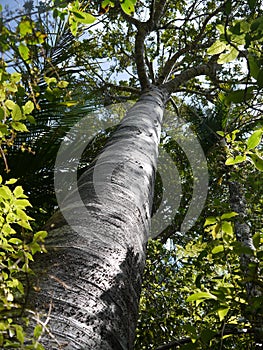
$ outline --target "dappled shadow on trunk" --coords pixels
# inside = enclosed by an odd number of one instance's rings
[[[61,230],[54,236],[57,248],[50,249],[48,254],[44,256],[39,256],[38,265],[30,294],[30,307],[35,311],[42,322],[46,322],[46,329],[41,341],[47,350],[52,349],[88,349],[92,350],[101,349],[133,349],[134,335],[138,314],[138,307],[144,263],[143,256],[134,252],[132,248],[122,249],[111,249],[94,242],[87,247],[79,246],[78,239],[73,233],[66,230]],[[58,243],[67,240],[66,235],[70,235],[68,247],[58,248]]]

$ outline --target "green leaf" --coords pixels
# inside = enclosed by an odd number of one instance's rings
[[[225,50],[227,46],[226,43],[218,40],[217,41],[213,43],[211,47],[208,48],[207,53],[210,55],[215,55],[221,53]]]
[[[36,254],[34,253],[41,252],[42,249],[41,248],[39,244],[35,242],[33,242],[28,245],[33,256],[34,255]]]
[[[36,233],[35,232],[33,239],[33,241],[39,241],[43,242],[45,238],[46,238],[48,234],[47,231],[40,231]]]
[[[32,231],[32,227],[30,225],[27,221],[21,220],[22,221],[18,221],[17,224],[24,228],[25,228]]]
[[[104,8],[106,8],[109,4],[110,6],[111,1],[112,0],[103,0],[101,4],[101,7]]]
[[[215,238],[216,240],[219,231],[220,229],[220,225],[218,222],[217,224],[212,226],[211,234],[214,240]]]
[[[22,244],[22,240],[17,238],[12,238],[8,240],[8,242],[14,244],[19,245],[17,244]]]
[[[16,104],[16,103],[11,100],[10,101],[9,99],[5,101],[5,105],[9,110],[13,110],[15,108]]]
[[[8,185],[13,184],[17,182],[17,179],[12,178],[8,180],[4,183]]]
[[[35,118],[31,115],[27,115],[26,117],[28,121],[32,124],[36,124],[36,122]]]
[[[220,321],[222,321],[224,319],[228,312],[230,308],[228,307],[226,308],[220,309],[217,311],[219,316]]]
[[[28,206],[32,207],[32,206],[28,200],[26,199],[18,199],[14,201],[14,205],[17,207],[22,209]]]
[[[22,75],[20,73],[16,72],[15,72],[11,74],[10,79],[11,82],[18,83],[21,79]]]
[[[23,37],[28,34],[32,34],[32,26],[29,20],[24,20],[20,22],[19,27],[19,31],[21,36]]]
[[[243,90],[239,90],[233,91],[226,95],[226,100],[227,102],[240,103],[244,102],[252,98],[254,94],[253,93],[253,87],[248,87],[247,89]]]
[[[11,122],[10,124],[13,129],[17,131],[25,132],[29,132],[29,131],[26,126],[26,125],[20,122],[14,121],[15,122]]]
[[[260,246],[260,241],[261,239],[260,234],[261,233],[257,232],[253,235],[252,240],[253,238],[253,244],[257,250]]]
[[[34,103],[31,101],[27,101],[26,103],[22,108],[25,114],[29,114],[33,112],[32,111],[34,110]]]
[[[122,9],[125,13],[129,15],[133,15],[135,11],[134,2],[135,1],[128,0],[124,0],[121,4]]]
[[[205,223],[204,222],[204,227],[208,225],[209,225],[217,223],[217,218],[215,217],[209,216],[211,217],[207,217]]]
[[[195,337],[197,334],[196,328],[192,325],[188,323],[182,326],[182,327],[186,332],[190,334],[190,335]]]
[[[11,199],[12,197],[12,193],[10,189],[6,186],[2,186],[1,188],[0,186],[0,198],[3,197],[1,198],[7,199]]]
[[[27,215],[25,211],[18,207],[16,210],[17,217],[21,220],[34,220],[29,216]]]
[[[1,229],[2,233],[6,234],[7,235],[15,234],[17,232],[10,226],[11,225],[7,223],[3,225]]]
[[[263,171],[263,159],[259,156],[256,154],[250,154],[247,156],[249,156],[251,160],[254,165],[259,171]]]
[[[73,14],[73,15],[76,22],[79,22],[85,24],[91,24],[95,22],[96,21],[96,17],[88,13],[80,11],[73,9],[69,11]]]
[[[226,213],[221,216],[221,218],[222,220],[227,219],[229,219],[238,215],[238,213],[234,212],[228,212],[230,213]]]
[[[233,157],[228,158],[225,163],[227,165],[233,165],[244,162],[246,160],[246,156],[245,155],[243,156],[239,155],[233,158]]]
[[[212,254],[217,254],[223,251],[224,251],[224,246],[223,245],[219,245],[215,247],[212,249]]]
[[[224,25],[220,24],[216,25],[216,29],[220,32],[219,33],[224,35],[225,31],[225,29]]]
[[[6,125],[1,125],[1,122],[0,125],[0,135],[1,139],[4,135],[9,135],[10,133]]]
[[[214,295],[208,292],[197,292],[199,293],[195,293],[189,296],[186,300],[186,302],[189,302],[201,300],[210,299],[217,300],[217,297]]]
[[[78,25],[72,13],[69,17],[69,22],[70,30],[73,36],[76,36],[77,35]]]
[[[23,119],[23,117],[22,112],[20,107],[16,104],[11,113],[12,117],[12,118],[14,121],[18,121],[22,119]]]
[[[203,342],[205,342],[208,346],[209,344],[209,342],[215,337],[216,333],[217,332],[210,330],[212,329],[204,329],[203,331],[202,329],[201,335],[200,335]]]
[[[8,109],[11,110],[12,119],[16,121],[21,120],[23,118],[21,110],[19,106],[11,100],[7,100],[6,102],[5,100],[5,104]]]
[[[222,230],[223,231],[228,234],[231,235],[233,234],[233,230],[232,223],[227,221],[223,221],[221,226]]]
[[[45,82],[49,85],[53,83],[54,84],[58,83],[57,82],[57,79],[54,77],[48,78],[50,77],[44,76],[44,78]]]
[[[263,88],[263,70],[261,69],[258,74],[257,78],[257,82],[260,89]]]
[[[224,137],[225,137],[225,132],[221,131],[217,131],[216,133],[221,136]]]
[[[251,31],[257,31],[262,29],[263,27],[263,16],[261,16],[257,18],[252,22],[251,27]]]
[[[253,78],[257,79],[258,75],[259,75],[260,65],[258,61],[255,56],[251,55],[248,56],[249,67],[250,73]]]
[[[241,44],[245,38],[246,37],[242,34],[248,33],[250,29],[250,25],[246,20],[243,20],[236,22],[233,27],[230,28],[231,33],[235,34],[233,35],[235,36],[231,36],[232,41],[234,39],[236,43],[240,43]]]
[[[16,186],[16,187],[13,192],[16,198],[22,198],[20,197],[24,198],[28,198],[26,197],[28,196],[24,195],[24,191],[22,187],[23,186]]]
[[[68,86],[69,82],[67,81],[59,81],[57,85],[58,88],[66,88]]]
[[[5,113],[3,108],[1,106],[0,109],[0,120],[4,120],[5,118]]]
[[[224,8],[224,12],[228,15],[232,14],[231,13],[232,5],[231,4],[231,0],[227,0],[229,1],[226,1]]]
[[[250,150],[255,148],[256,147],[260,144],[263,132],[263,130],[257,130],[248,138],[247,143],[247,150]]]
[[[228,63],[234,60],[238,57],[239,53],[239,52],[236,48],[231,46],[230,48],[228,45],[228,50],[230,50],[226,53],[222,53],[219,57],[217,62],[220,64]]]
[[[253,11],[257,2],[257,0],[248,0],[248,3],[251,11]]]
[[[37,324],[34,330],[34,337],[37,338],[42,334],[42,332],[43,328],[41,324]]]
[[[15,326],[16,332],[16,336],[18,340],[21,343],[19,344],[24,344],[24,337],[25,339],[24,331],[22,327],[23,326],[17,325]]]
[[[30,51],[28,47],[22,43],[21,42],[18,48],[20,55],[21,56],[23,60],[28,61],[30,56]]]

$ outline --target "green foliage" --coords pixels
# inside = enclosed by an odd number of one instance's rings
[[[35,233],[32,227],[33,218],[29,215],[29,210],[33,211],[32,206],[21,185],[16,185],[18,180],[13,178],[4,181],[0,175],[0,316],[0,348],[36,349],[43,350],[43,346],[38,342],[39,334],[29,339],[25,333],[25,329],[32,322],[31,318],[26,316],[25,304],[27,300],[29,277],[32,272],[30,265],[34,260],[35,253],[45,253],[44,240],[47,235],[47,231],[39,231]],[[19,72],[9,68],[2,58],[0,70],[0,152],[7,174],[10,170],[8,163],[9,152],[16,147],[16,141],[22,133],[29,132],[28,126],[35,123],[35,119],[32,115],[39,106],[36,102],[36,94],[31,90],[27,91],[27,87],[23,80],[23,71]],[[31,64],[31,53],[32,47],[44,43],[45,35],[38,31],[34,22],[23,18],[18,22],[16,34],[12,35],[6,27],[2,26],[2,52],[6,51],[6,55],[12,50],[16,51],[22,61],[26,61],[26,65]],[[21,150],[30,150],[25,144],[20,146]],[[10,35],[8,41],[6,34]]]
[[[77,0],[68,2],[68,4],[54,0],[54,6],[59,2],[60,8],[56,8],[54,11],[54,15],[55,17],[59,16],[61,19],[68,18],[68,21],[71,32],[75,37],[79,30],[83,29],[83,25],[89,25],[94,23],[98,19],[88,11],[87,6],[85,6]],[[121,0],[120,3],[121,8],[125,14],[132,16],[135,12],[135,8],[136,0]],[[103,14],[109,11],[109,9],[115,7],[115,1],[109,0],[103,0],[100,5],[100,9],[99,15]]]
[[[226,136],[226,139],[230,146],[228,151],[229,155],[225,163],[227,165],[233,165],[247,161],[250,161],[255,167],[258,171],[263,171],[263,160],[261,140],[262,139],[263,129],[255,130],[249,137],[245,142],[236,140],[236,136],[240,130],[236,130],[229,135]]]
[[[45,253],[44,242],[47,232],[41,230],[33,235],[30,222],[33,220],[27,213],[27,207],[31,206],[21,186],[16,186],[12,189],[13,185],[18,181],[15,179],[11,179],[2,184],[2,177],[0,177],[0,266],[1,270],[0,279],[0,346],[5,348],[9,347],[22,349],[25,339],[25,333],[23,327],[27,326],[28,320],[23,315],[23,305],[26,299],[28,274],[32,273],[29,263],[33,261],[33,256],[38,252]],[[36,344],[36,340],[32,340],[32,344]]]
[[[258,258],[262,267],[263,232],[257,232],[254,237],[256,244],[256,251],[249,250],[235,239],[232,229],[232,225],[224,227],[224,223],[235,217],[237,213],[229,212],[217,217],[208,217],[205,222],[205,227],[220,223],[221,234],[211,240],[209,236],[200,237],[189,242],[185,246],[175,245],[170,240],[170,246],[165,247],[158,241],[150,241],[148,251],[147,266],[145,274],[146,281],[141,300],[140,311],[141,315],[137,335],[136,349],[154,349],[162,343],[174,342],[178,349],[205,349],[218,348],[223,345],[226,350],[234,347],[240,349],[253,349],[253,342],[250,332],[252,326],[247,315],[259,309],[258,299],[249,300],[246,291],[246,280],[240,269],[240,256],[245,253]],[[253,267],[251,267],[251,281],[260,287],[262,280],[260,276],[252,273]]]
[[[1,80],[0,89],[0,118],[1,122],[0,129],[0,148],[1,154],[5,161],[6,171],[8,171],[8,165],[5,156],[8,147],[14,146],[14,142],[17,132],[28,132],[26,122],[34,122],[34,119],[31,114],[35,108],[33,102],[29,100],[24,104],[23,99],[25,92],[23,85],[21,83],[21,74],[16,72],[14,73],[8,73],[3,65],[0,69],[0,82]]]
[[[219,39],[217,40],[208,48],[207,53],[210,55],[219,55],[217,62],[220,64],[231,62],[240,57],[246,57],[249,73],[257,81],[257,85],[260,90],[263,86],[263,79],[262,52],[261,47],[263,39],[263,16],[258,16],[257,18],[249,17],[242,19],[234,19],[231,23],[228,17],[226,25],[219,24],[217,28],[219,32]],[[237,92],[233,100],[229,99],[233,102],[243,102],[241,91],[239,96]],[[254,8],[256,5],[256,1],[248,1],[250,9]],[[249,95],[245,89],[243,93],[247,94],[246,99]],[[244,54],[244,47],[248,51]]]
[[[226,94],[224,99],[224,103],[228,106],[230,106],[232,102],[233,103],[237,104],[238,103],[242,103],[251,100],[254,96],[254,88],[252,87],[247,87],[249,88],[232,91]]]
[[[233,227],[231,222],[225,220],[236,216],[238,214],[234,212],[224,214],[220,217],[208,217],[205,222],[204,226],[206,227],[205,231],[210,233],[214,239],[220,238],[224,235],[229,235],[230,237],[233,236]]]

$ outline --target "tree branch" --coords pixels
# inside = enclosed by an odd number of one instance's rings
[[[148,25],[149,31],[151,31],[157,28],[159,24],[160,19],[162,18],[165,12],[167,3],[169,1],[165,0],[159,0],[157,3],[157,0],[152,0],[150,16],[149,20],[147,21]]]
[[[116,89],[117,91],[124,92],[128,92],[139,95],[140,92],[138,88],[132,87],[130,86],[116,85],[112,83],[105,82],[105,87],[108,87]]]
[[[201,75],[214,76],[217,70],[219,70],[221,66],[218,63],[211,61],[209,63],[190,68],[184,71],[179,74],[173,79],[166,83],[161,86],[170,94],[176,91],[180,85],[196,77]]]
[[[224,8],[226,2],[225,1],[222,5],[206,17],[201,28],[200,27],[199,33],[193,41],[180,50],[175,53],[165,64],[162,73],[159,78],[157,82],[158,84],[162,84],[167,78],[171,72],[175,64],[179,57],[191,50],[193,47],[196,51],[197,48],[205,48],[209,47],[212,43],[213,42],[209,42],[205,44],[202,44],[198,45],[198,43],[202,38],[205,32],[208,22]]]
[[[146,23],[142,23],[137,32],[135,42],[135,59],[137,70],[138,75],[142,91],[148,88],[151,84],[146,70],[145,58],[145,54],[144,45],[145,38],[148,33],[146,26]]]

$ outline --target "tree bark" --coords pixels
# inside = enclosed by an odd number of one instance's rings
[[[151,207],[161,125],[166,97],[160,89],[152,88],[145,92],[127,114],[99,157],[79,179],[78,190],[83,202],[75,201],[74,192],[66,198],[63,212],[70,215],[71,226],[57,213],[46,226],[50,232],[46,242],[47,254],[41,255],[37,261],[36,276],[32,282],[34,291],[30,295],[31,305],[47,323],[47,330],[40,341],[46,349],[125,350],[133,348],[138,312],[138,307],[145,256],[145,247],[149,233]],[[95,172],[106,173],[109,166],[114,169],[109,180],[94,185],[93,176]],[[78,210],[84,202],[86,209],[85,214]]]
[[[242,185],[236,181],[229,181],[230,204],[233,211],[239,214],[235,222],[235,232],[238,243],[239,242],[246,248],[250,250],[252,254],[242,254],[240,258],[240,263],[241,269],[245,283],[248,303],[248,310],[245,315],[251,322],[253,328],[255,343],[255,349],[262,349],[263,345],[262,334],[263,336],[262,323],[262,307],[259,307],[257,311],[254,305],[255,299],[262,298],[262,290],[257,283],[258,275],[258,262],[253,253],[255,249],[253,242],[251,229],[247,222],[247,217],[248,217],[246,200],[243,192]]]

